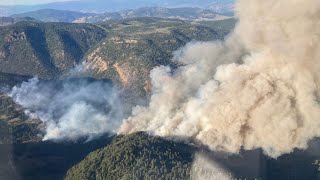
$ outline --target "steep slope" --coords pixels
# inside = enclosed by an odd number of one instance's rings
[[[32,118],[25,114],[23,108],[15,103],[11,98],[4,94],[0,94],[0,144],[5,144],[34,142],[41,141],[41,121],[38,119]]]
[[[19,14],[15,14],[10,17],[12,17],[16,18],[21,17],[30,17],[40,21],[47,22],[70,22],[70,23],[79,18],[89,16],[90,14],[90,16],[94,15],[94,14],[70,11],[57,10],[51,9],[40,9],[42,10],[33,11]]]
[[[152,68],[159,65],[167,65],[176,66],[171,62],[172,52],[193,40],[206,40],[221,39],[231,30],[235,20],[229,20],[214,22],[191,23],[178,20],[170,20],[154,18],[137,18],[132,20],[112,21],[99,25],[79,24],[23,22],[0,28],[0,87],[13,86],[36,75],[41,79],[62,78],[70,76],[70,70],[79,64],[86,73],[78,75],[82,77],[91,77],[111,80],[116,84],[124,88],[122,95],[126,101],[136,104],[150,91],[149,73]],[[1,131],[8,136],[1,142],[24,142],[41,140],[41,123],[37,120],[30,118],[24,114],[24,109],[17,105],[8,96],[0,95],[1,112]]]
[[[130,179],[190,179],[194,180],[201,179],[268,179],[276,180],[291,179],[318,179],[320,172],[317,170],[318,166],[313,163],[319,158],[319,154],[314,153],[319,147],[319,139],[314,141],[310,148],[305,151],[296,150],[290,154],[284,155],[277,159],[273,159],[264,155],[261,150],[247,151],[243,151],[236,155],[231,155],[209,151],[204,147],[196,147],[193,145],[165,139],[160,137],[147,135],[146,133],[140,132],[126,136],[117,137],[107,146],[91,153],[79,163],[75,165],[69,170],[65,176],[65,180],[79,180]]]
[[[141,97],[151,87],[148,81],[149,71],[154,67],[160,65],[167,65],[171,63],[172,53],[192,40],[199,40],[204,41],[221,39],[233,28],[235,21],[234,19],[212,22],[187,22],[179,20],[173,20],[154,18],[137,18],[133,19],[118,21],[109,21],[99,25],[81,24],[51,23],[21,22],[11,26],[4,27],[0,27],[0,72],[31,76],[36,75],[41,79],[56,78],[62,75],[69,76],[70,70],[82,62],[84,62],[84,68],[91,72],[85,76],[90,77],[111,79],[127,89],[133,87],[139,87],[131,91],[130,96],[133,94]]]
[[[11,97],[10,97],[5,93],[6,89],[10,88],[17,84],[27,80],[32,77],[26,76],[19,76],[11,74],[0,73],[0,89],[4,92],[0,92],[0,144],[23,143],[32,142],[36,142],[41,140],[42,128],[42,124],[40,120],[35,118],[30,117],[25,114],[25,110],[19,105],[13,101]]]
[[[85,24],[46,23],[26,22],[22,22],[14,25],[0,28],[0,71],[2,72],[23,75],[37,75],[42,78],[50,78],[55,77],[71,68],[80,61],[88,49],[93,46],[106,36],[105,31],[93,25]]]
[[[86,143],[82,141],[76,142],[61,142],[59,143],[47,141],[32,142],[15,144],[0,144],[0,179],[3,180],[61,180],[68,170],[68,169],[85,158],[88,154],[109,144],[112,138],[108,136],[104,136]]]
[[[136,93],[128,93],[132,96],[136,96],[140,97],[150,90],[151,86],[149,80],[149,73],[155,66],[164,65],[176,66],[172,62],[173,52],[177,50],[191,41],[205,41],[223,39],[235,25],[235,19],[212,22],[204,22],[194,23],[177,20],[162,19],[154,18],[135,18],[137,19],[124,20],[119,23],[108,22],[102,26],[107,29],[110,27],[109,36],[98,44],[95,48],[91,49],[86,57],[84,57],[84,69],[88,70],[94,77],[111,79],[119,84]]]
[[[186,179],[190,174],[190,168],[193,155],[193,149],[189,146],[182,143],[177,143],[157,137],[152,137],[142,133],[137,133],[128,136],[116,138],[110,145],[102,149],[96,151],[87,156],[84,160],[69,170],[65,178],[67,180],[76,180],[80,179],[87,180],[122,179]]]

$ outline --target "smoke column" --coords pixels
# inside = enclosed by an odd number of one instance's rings
[[[305,149],[309,140],[320,136],[320,79],[320,0],[239,0],[236,4],[236,11],[239,21],[234,31],[225,42],[205,43],[194,43],[177,52],[174,60],[183,65],[174,70],[164,66],[155,68],[151,73],[153,92],[149,106],[145,107],[138,106],[133,110],[133,114],[125,120],[118,133],[131,133],[137,131],[147,131],[162,136],[181,136],[192,139],[214,150],[236,153],[242,148],[249,150],[259,148],[263,149],[264,153],[275,158],[282,154],[291,152],[294,148]]]
[[[46,130],[44,140],[76,140],[80,138],[86,138],[90,139],[105,133],[113,133],[121,124],[121,119],[123,118],[117,89],[111,86],[110,82],[93,80],[94,79],[77,79],[41,81],[37,78],[33,78],[28,81],[23,83],[19,86],[14,87],[10,93],[10,96],[19,104],[26,108],[27,114],[34,116],[42,120],[46,126]]]

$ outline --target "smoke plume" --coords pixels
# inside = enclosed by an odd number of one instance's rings
[[[46,132],[44,140],[57,140],[64,139],[75,140],[81,137],[93,138],[102,134],[114,132],[121,124],[122,114],[119,100],[116,88],[112,87],[109,81],[98,81],[91,79],[77,79],[41,81],[37,78],[33,78],[28,81],[23,83],[19,86],[14,87],[11,92],[10,95],[15,101],[25,107],[28,114],[40,118],[46,125]]]
[[[138,106],[134,110],[132,116],[128,118],[120,128],[119,133],[131,133],[137,131],[148,131],[160,136],[182,136],[194,139],[214,150],[236,153],[242,148],[247,150],[261,148],[268,156],[277,157],[282,154],[291,152],[294,148],[305,149],[309,140],[320,136],[320,93],[319,89],[320,81],[320,0],[239,0],[236,4],[236,11],[239,21],[233,33],[223,42],[190,44],[175,54],[175,60],[182,64],[178,69],[172,69],[163,66],[155,68],[151,73],[153,92],[149,106],[145,107]]]

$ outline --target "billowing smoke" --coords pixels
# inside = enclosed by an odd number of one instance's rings
[[[17,102],[27,109],[27,113],[33,116],[40,118],[46,125],[46,132],[44,140],[57,140],[64,139],[75,140],[79,138],[93,138],[105,133],[112,133],[120,126],[122,117],[121,107],[116,88],[112,87],[111,83],[106,81],[99,81],[91,79],[77,79],[41,81],[37,78],[34,78],[13,88],[10,95]]]
[[[160,136],[181,136],[191,138],[202,144],[206,145],[213,150],[219,150],[236,154],[242,148],[247,150],[261,148],[268,156],[277,157],[282,154],[291,152],[295,148],[305,149],[309,140],[320,136],[320,78],[320,0],[239,0],[236,5],[236,12],[239,18],[239,22],[234,31],[225,42],[205,43],[193,43],[176,53],[175,59],[182,65],[178,68],[160,67],[154,69],[151,73],[153,88],[153,93],[149,107],[136,107],[131,117],[126,120],[119,130],[120,133],[131,133],[137,131],[148,131]]]

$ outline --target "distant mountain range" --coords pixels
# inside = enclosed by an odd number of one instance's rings
[[[39,21],[48,22],[64,22],[89,23],[97,23],[104,22],[110,20],[122,20],[131,18],[142,17],[151,17],[164,18],[186,20],[190,20],[194,21],[199,20],[219,20],[224,19],[229,17],[219,14],[212,10],[208,9],[197,8],[187,7],[175,8],[153,7],[144,7],[142,8],[121,11],[117,12],[111,12],[100,14],[86,13],[71,11],[62,10],[46,9],[38,10],[19,14],[15,14],[10,17],[15,18],[25,18],[27,17],[35,19]]]
[[[171,1],[167,0],[134,0],[136,1],[128,0],[84,0],[80,1],[60,2],[47,4],[28,6],[0,6],[0,16],[8,16],[13,14],[26,13],[24,12],[34,11],[42,9],[52,9],[74,11],[78,11],[88,13],[97,13],[112,12],[130,9],[134,9],[144,7],[193,7],[208,8],[213,10],[219,13],[226,14],[232,13],[233,9],[234,0],[202,0],[198,1],[180,0]]]
[[[194,8],[188,7],[174,8],[152,7],[147,7],[143,8],[140,8],[132,10],[126,10],[118,12],[99,14],[100,15],[89,16],[77,19],[75,22],[80,22],[93,23],[102,22],[110,20],[120,20],[138,17],[150,17],[167,18],[171,19],[190,20],[194,21],[199,20],[211,20],[224,19],[228,17],[220,14],[218,14],[214,11],[209,9]]]
[[[24,13],[19,14],[15,14],[10,17],[17,18],[22,18],[26,17],[33,18],[40,21],[47,22],[72,22],[75,20],[79,18],[96,15],[96,14],[89,13],[85,13],[72,11],[63,10],[45,9],[40,9],[42,10],[38,10]]]

